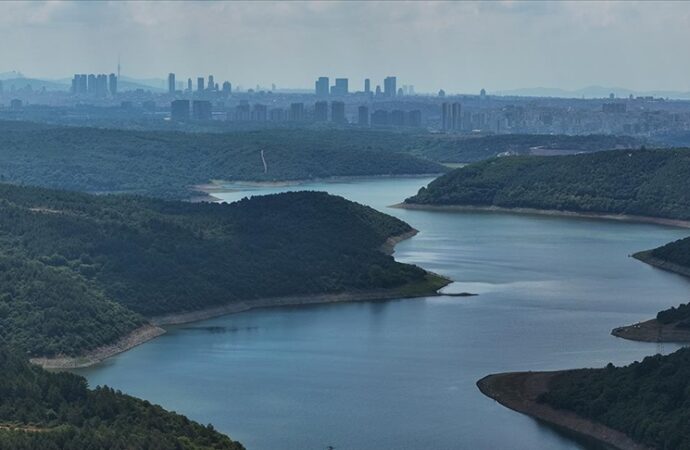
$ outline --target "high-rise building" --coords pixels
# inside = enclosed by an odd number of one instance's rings
[[[382,95],[382,93],[380,85],[377,85],[375,90],[375,94],[377,97]]]
[[[283,108],[275,108],[270,110],[270,120],[274,122],[281,122],[285,120],[285,112]]]
[[[222,86],[222,91],[224,95],[231,95],[232,91],[232,85],[230,82],[226,81],[225,81]]]
[[[314,120],[318,122],[326,122],[328,119],[328,101],[316,101],[314,108]]]
[[[390,112],[390,119],[391,125],[396,126],[405,126],[406,123],[405,118],[405,112],[402,110],[397,109]]]
[[[292,121],[299,122],[304,120],[304,103],[291,103],[290,107],[290,111],[289,118]]]
[[[366,106],[359,106],[358,109],[358,125],[361,126],[365,127],[369,126],[369,108]]]
[[[240,121],[249,121],[251,118],[251,113],[250,106],[247,100],[241,100],[239,105],[236,106],[235,111],[235,120]]]
[[[107,96],[108,92],[108,78],[106,74],[99,74],[96,78],[96,95],[103,97]]]
[[[331,104],[331,121],[335,123],[346,123],[347,121],[345,115],[345,103],[341,101],[332,101]]]
[[[389,119],[389,115],[388,111],[384,110],[375,110],[371,115],[371,126],[390,126]]]
[[[320,97],[327,97],[329,93],[329,77],[319,77],[315,83],[315,94]]]
[[[4,89],[2,81],[0,79],[0,94],[1,96],[4,92]],[[74,79],[73,81],[73,89],[74,87]]]
[[[118,81],[117,76],[113,73],[112,72],[109,76],[109,91],[112,96],[116,96],[118,89]]]
[[[413,110],[408,112],[408,120],[407,125],[411,127],[421,128],[422,124],[422,114],[420,110]]]
[[[454,102],[452,105],[452,116],[451,129],[454,131],[462,131],[462,108],[460,103]]]
[[[94,74],[89,74],[87,80],[87,92],[93,95],[96,91],[96,75]]]
[[[384,79],[384,95],[387,97],[395,97],[397,92],[396,85],[396,81],[397,81],[395,76],[389,76]]]
[[[210,101],[202,100],[194,100],[192,103],[192,116],[194,120],[207,121],[212,119],[212,105]]]
[[[202,77],[198,77],[197,80],[197,92],[202,92],[204,91],[205,79]]]
[[[480,91],[480,98],[484,99],[486,96],[486,91],[483,87]]]
[[[441,104],[442,114],[441,126],[444,131],[463,131],[463,126],[462,108],[460,103],[456,102],[452,103],[445,102]]]
[[[371,91],[370,83],[370,79],[368,78],[367,77],[364,81],[364,92],[368,95]]]
[[[254,104],[253,108],[252,119],[255,121],[262,121],[262,122],[267,120],[267,114],[268,110],[266,105],[262,104]]]
[[[402,88],[398,88],[397,92],[397,96],[404,96],[405,94]]]
[[[208,83],[207,87],[209,91],[212,91],[216,89],[216,86],[214,81],[214,77],[213,75],[209,75],[208,79]]]
[[[348,87],[348,78],[335,78],[335,85],[331,89],[331,95],[338,96],[342,96],[347,95],[349,90]]]
[[[187,90],[188,92],[192,92],[193,88],[193,83],[191,78],[188,78],[187,83]]]
[[[176,90],[175,75],[174,73],[169,73],[168,78],[168,90],[169,94],[174,94]]]
[[[171,119],[174,121],[188,121],[190,117],[190,104],[189,100],[175,100],[171,102]]]

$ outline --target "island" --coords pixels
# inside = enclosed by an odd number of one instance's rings
[[[504,211],[523,213],[577,216],[651,222],[670,225],[690,227],[690,203],[686,194],[690,188],[690,149],[641,149],[637,150],[621,150],[552,157],[538,156],[512,156],[496,158],[459,168],[438,178],[399,206],[405,208]]]
[[[16,352],[2,346],[0,352],[0,448],[18,450],[99,449],[125,450],[134,449],[225,450],[244,450],[241,444],[218,432],[210,424],[205,426],[145,401],[129,396],[105,386],[89,390],[85,378],[69,373],[52,373],[30,363]]]
[[[96,195],[39,188],[0,184],[0,338],[44,367],[66,368],[90,365],[163,333],[162,325],[192,321],[260,307],[346,301],[373,300],[440,295],[436,292],[451,281],[412,265],[396,262],[391,254],[394,244],[417,232],[402,221],[362,205],[322,192],[294,192],[246,198],[233,204],[181,202],[122,195]]]

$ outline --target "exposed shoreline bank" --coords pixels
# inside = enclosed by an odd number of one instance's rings
[[[165,333],[165,330],[152,324],[146,324],[136,329],[124,336],[114,343],[91,350],[82,355],[74,357],[65,356],[31,358],[30,362],[46,369],[72,369],[88,367],[104,361],[104,360],[142,344],[159,336]]]
[[[405,285],[396,288],[331,294],[317,294],[263,298],[235,302],[192,311],[169,314],[147,318],[150,322],[122,337],[115,343],[97,348],[75,357],[63,356],[33,358],[29,361],[46,369],[57,369],[61,370],[83,368],[95,365],[111,357],[142,344],[167,332],[161,327],[200,321],[225,315],[238,313],[260,308],[351,302],[358,302],[442,296],[438,291],[452,282],[449,278],[427,271],[427,275],[424,281]],[[396,244],[418,234],[417,230],[413,229],[400,235],[389,237],[379,250],[387,254],[392,254]]]
[[[654,319],[616,328],[611,331],[611,335],[621,338],[636,341],[645,342],[668,343],[686,343],[690,342],[690,329],[684,328],[677,328],[675,323],[664,324]],[[669,262],[652,256],[650,251],[642,251],[631,255],[636,259],[659,269],[678,274],[686,277],[690,277],[690,268]]]
[[[321,178],[275,181],[211,180],[210,182],[191,186],[191,190],[201,194],[191,197],[190,201],[196,202],[203,201],[220,201],[223,200],[213,194],[219,193],[243,191],[247,188],[272,188],[296,186],[313,183],[333,183],[353,181],[400,178],[421,178],[438,177],[443,173],[430,173],[428,174],[390,174],[368,175],[346,176],[334,176]]]
[[[624,433],[580,416],[570,411],[559,410],[537,401],[538,396],[548,391],[550,382],[553,377],[566,371],[556,371],[554,372],[518,372],[494,374],[486,376],[477,382],[477,386],[483,394],[495,400],[505,407],[521,413],[548,424],[560,430],[592,443],[619,450],[652,450],[647,447],[634,441]]]
[[[655,217],[607,213],[585,212],[580,212],[557,210],[549,210],[530,208],[512,208],[493,206],[449,205],[434,205],[407,203],[400,203],[390,206],[395,208],[415,210],[446,211],[465,211],[470,212],[474,211],[485,212],[511,213],[528,215],[549,216],[594,219],[613,220],[622,222],[641,223],[647,223],[682,228],[690,228],[690,221]]]

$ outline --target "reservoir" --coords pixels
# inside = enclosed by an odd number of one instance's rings
[[[509,371],[548,370],[626,364],[657,352],[669,353],[679,347],[627,341],[610,336],[610,329],[653,317],[658,310],[690,300],[690,282],[682,277],[655,269],[627,256],[634,252],[655,247],[689,235],[690,230],[635,223],[484,212],[436,212],[390,208],[428,183],[430,178],[390,178],[259,188],[233,186],[234,191],[216,195],[229,203],[245,196],[292,190],[324,190],[393,214],[419,230],[418,235],[397,245],[394,258],[455,279],[448,291],[478,293],[476,297],[446,297],[264,309],[169,328],[169,333],[94,367],[77,371],[93,386],[106,384],[214,426],[253,450],[322,450],[330,446],[337,450],[470,449],[582,449],[586,446],[532,419],[505,408],[480,393],[474,383],[486,374]]]

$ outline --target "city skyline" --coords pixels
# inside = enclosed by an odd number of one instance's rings
[[[571,90],[593,85],[620,87],[638,91],[653,90],[690,91],[690,53],[685,44],[690,38],[690,5],[682,3],[573,3],[510,2],[466,3],[345,3],[341,2],[239,3],[54,2],[46,3],[5,3],[0,6],[0,26],[4,30],[6,54],[0,64],[0,72],[19,70],[35,78],[61,79],[69,76],[64,67],[75,73],[114,73],[120,55],[124,76],[165,79],[167,73],[215,75],[246,87],[276,83],[283,87],[309,89],[315,76],[324,75],[345,78],[358,87],[364,79],[381,80],[392,73],[421,92],[473,93],[484,87],[490,92],[540,86]],[[433,64],[434,72],[425,69]]]

